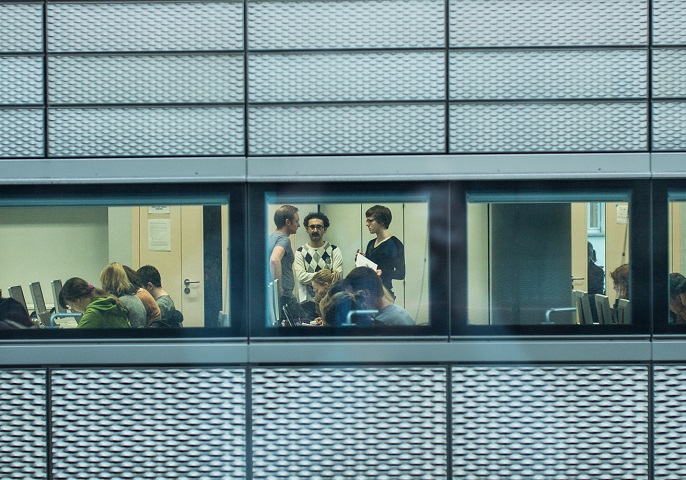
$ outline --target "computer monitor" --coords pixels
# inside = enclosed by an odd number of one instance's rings
[[[617,313],[618,323],[623,324],[631,324],[631,308],[630,301],[626,299],[618,299],[618,309]]]
[[[593,319],[590,307],[590,303],[588,293],[583,291],[577,290],[573,290],[574,307],[575,305],[577,312],[578,320],[580,324],[593,324]]]
[[[55,313],[68,313],[68,310],[60,305],[59,300],[59,295],[62,288],[62,284],[61,280],[52,280],[51,285],[54,301]]]
[[[21,304],[28,314],[28,310],[24,295],[23,290],[21,286],[11,286],[9,290],[10,297]]]
[[[596,308],[598,316],[598,320],[600,324],[609,324],[616,323],[611,311],[609,299],[606,295],[596,294],[595,299]]]
[[[43,295],[41,286],[39,282],[34,282],[29,285],[32,298],[36,315],[40,320],[43,325],[49,325],[50,313],[46,306],[45,301]]]

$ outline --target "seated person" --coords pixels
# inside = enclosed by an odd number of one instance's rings
[[[370,310],[366,302],[367,296],[364,291],[352,292],[344,290],[329,294],[325,296],[320,305],[322,316],[321,318],[323,326],[343,326],[348,325],[348,316],[349,312]],[[351,322],[359,326],[372,326],[374,322],[370,315],[365,313],[351,315]]]
[[[162,287],[160,272],[153,266],[149,265],[145,265],[136,272],[143,286],[153,297],[157,303],[161,312],[160,321],[152,325],[154,327],[181,327],[183,317],[179,311],[175,309],[174,303],[171,297]]]
[[[415,321],[406,310],[391,301],[392,296],[385,289],[381,279],[374,270],[367,267],[355,267],[347,276],[345,281],[353,291],[363,290],[367,295],[368,300],[367,304],[373,309],[379,310],[374,318],[375,322],[383,325],[400,325],[402,326],[415,325]]]
[[[314,300],[316,317],[321,317],[320,304],[323,298],[325,297],[332,286],[338,279],[334,272],[328,269],[322,269],[314,274],[311,281],[311,285],[315,293]]]
[[[135,295],[137,297],[142,301],[146,311],[146,327],[150,326],[159,320],[161,316],[160,308],[153,297],[143,286],[136,272],[128,266],[122,265],[123,268],[126,273],[128,279],[132,285],[136,288]]]
[[[64,284],[59,295],[59,302],[62,307],[83,314],[78,322],[77,328],[131,328],[127,316],[128,312],[119,299],[77,277],[72,277]]]
[[[104,291],[119,298],[119,299],[128,311],[128,318],[132,327],[137,328],[144,327],[146,324],[147,314],[146,309],[141,299],[135,295],[138,289],[130,282],[122,265],[118,262],[114,262],[105,267],[101,273],[100,280]]]
[[[12,298],[2,298],[2,290],[0,290],[0,330],[5,329],[15,329],[34,328],[38,327],[31,321],[29,314],[22,304]]]
[[[613,287],[617,295],[613,309],[617,309],[617,300],[622,299],[629,299],[629,264],[622,264],[614,270],[610,274],[614,284]]]
[[[686,323],[686,304],[683,303],[682,296],[686,298],[686,277],[679,273],[670,273],[669,278],[669,292],[670,296],[669,303],[670,313],[669,319],[670,323]]]

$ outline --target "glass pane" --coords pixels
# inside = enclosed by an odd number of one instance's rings
[[[686,216],[686,202],[680,202],[670,202],[669,213],[670,236],[669,263],[669,323],[686,323],[686,279],[682,273],[686,264]]]
[[[285,202],[281,199],[267,200],[265,235],[267,239],[266,275],[268,282],[266,293],[266,327],[292,326],[297,327],[371,327],[429,325],[429,199],[369,201],[365,199],[358,201],[333,201]]]
[[[17,303],[9,302],[3,306],[15,308],[17,325],[3,325],[8,328],[37,326],[42,329],[75,329],[112,328],[143,331],[160,330],[196,329],[208,327],[229,327],[228,277],[228,204],[185,204],[160,206],[141,205],[51,206],[0,207],[0,253],[2,297],[12,297],[27,310],[16,309]]]
[[[582,324],[631,323],[629,304],[629,205],[626,201],[582,202],[507,202],[469,201],[468,206],[468,318],[471,325]],[[594,227],[589,220],[597,223]]]

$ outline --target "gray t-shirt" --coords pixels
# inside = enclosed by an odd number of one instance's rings
[[[130,323],[133,328],[140,328],[145,326],[147,317],[146,309],[142,301],[136,295],[124,295],[118,298],[128,311],[127,317]]]
[[[158,305],[160,309],[161,319],[165,320],[169,319],[170,315],[175,309],[174,303],[172,299],[169,295],[162,295],[156,299]]]
[[[267,248],[267,254],[268,258],[267,262],[269,263],[269,258],[276,246],[284,247],[285,253],[281,260],[282,278],[282,287],[284,292],[284,296],[293,297],[293,292],[295,284],[293,270],[294,254],[289,237],[279,232],[274,232],[268,237]]]
[[[384,324],[385,325],[399,325],[403,326],[408,325],[416,325],[414,320],[405,309],[395,304],[390,304],[379,311],[375,318],[376,321]]]

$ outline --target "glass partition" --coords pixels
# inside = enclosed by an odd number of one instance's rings
[[[15,299],[4,306],[22,304],[31,323],[23,322],[15,315],[14,322],[1,325],[0,335],[125,336],[195,336],[224,334],[237,331],[236,302],[231,302],[230,224],[237,209],[230,210],[229,194],[222,193],[183,192],[184,188],[175,186],[174,192],[153,194],[112,187],[102,189],[102,195],[92,196],[89,189],[69,188],[84,195],[66,196],[52,189],[30,201],[6,199],[0,207],[0,253],[2,298]]]
[[[259,213],[263,242],[260,289],[263,293],[260,303],[263,307],[253,319],[257,335],[332,335],[428,334],[437,330],[436,321],[432,314],[441,306],[431,300],[446,285],[445,281],[434,283],[439,265],[444,262],[444,255],[435,244],[438,231],[447,239],[449,234],[446,220],[447,204],[438,207],[439,198],[436,187],[408,186],[407,190],[373,192],[366,191],[362,183],[353,188],[336,185],[325,191],[285,186],[278,189],[266,189],[255,196],[250,205],[255,205],[259,194],[263,207]],[[446,325],[445,318],[437,324]],[[444,268],[443,275],[446,279],[448,272]]]
[[[638,216],[633,213],[632,191],[628,188],[611,191],[606,187],[594,192],[585,187],[569,191],[549,186],[527,189],[520,183],[513,191],[475,188],[466,192],[466,251],[465,256],[467,288],[464,311],[467,327],[472,331],[512,333],[597,333],[612,328],[629,331],[636,324],[634,300],[640,297],[640,312],[647,308],[647,289],[638,290],[634,284],[637,265],[644,265],[647,249],[636,259],[637,246],[633,242],[643,245],[646,228],[632,224]]]

